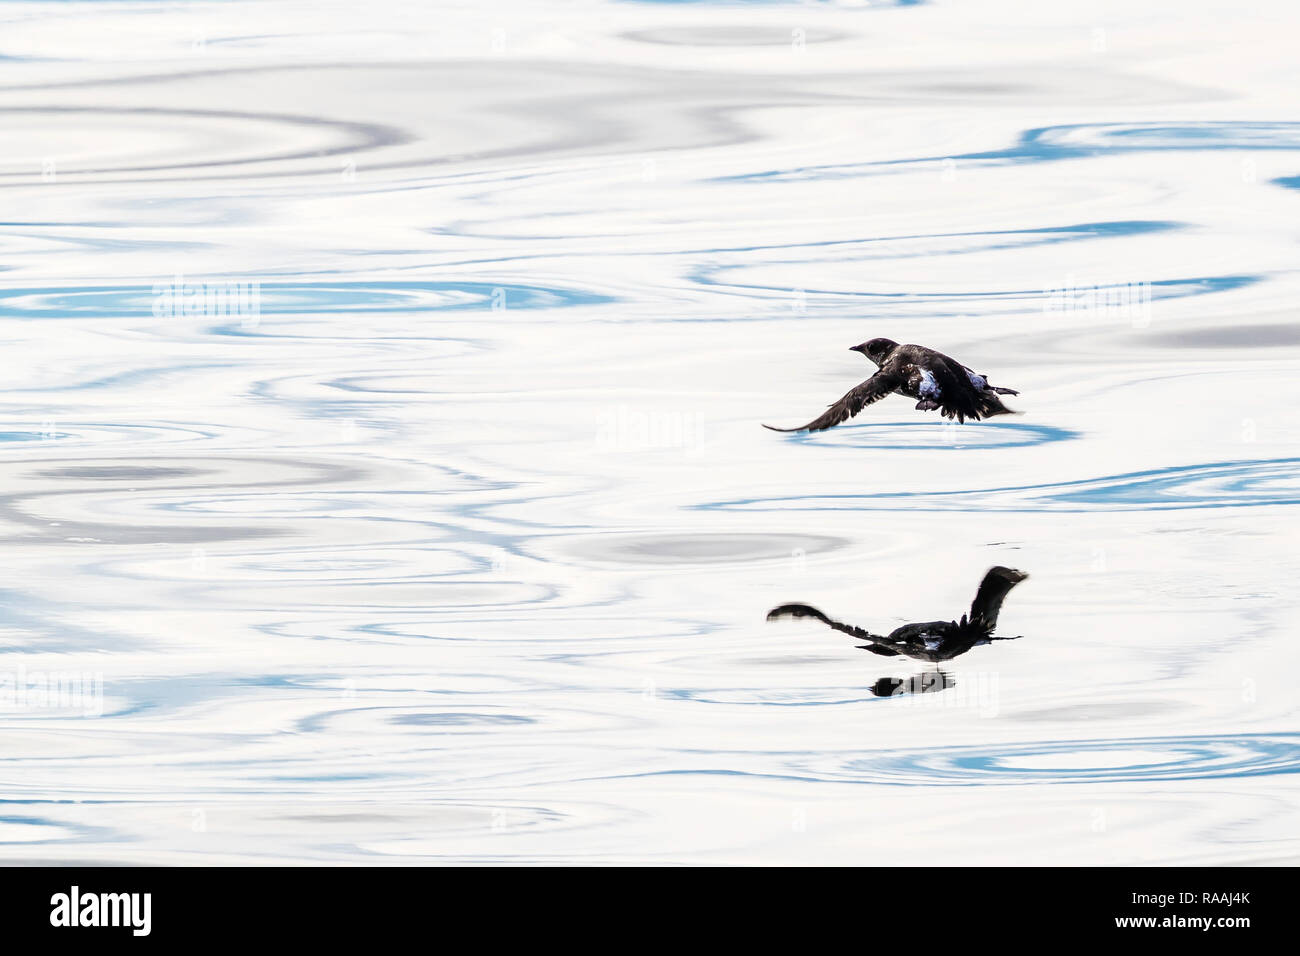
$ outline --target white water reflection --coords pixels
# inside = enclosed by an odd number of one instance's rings
[[[1135,12],[1119,2],[1009,11],[995,2],[866,5],[590,2],[500,6],[271,2],[248,12],[222,3],[13,3],[0,10],[0,326],[7,358],[0,431],[0,735],[0,859],[105,863],[568,861],[1128,863],[1283,861],[1297,856],[1294,696],[1297,466],[1295,271],[1300,142],[1289,6]],[[801,420],[865,376],[849,346],[878,335],[934,346],[1020,389],[1017,418],[955,427],[890,398],[825,434],[776,436],[758,422]],[[1002,609],[1001,642],[935,668],[866,655],[814,622],[765,623],[772,606],[802,602],[883,628],[963,610],[982,572],[998,563],[1030,572]],[[256,308],[186,289],[256,289]]]

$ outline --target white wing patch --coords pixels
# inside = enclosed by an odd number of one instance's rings
[[[918,387],[918,393],[922,398],[933,399],[938,399],[941,395],[941,390],[931,372],[925,369],[919,370],[921,380]]]
[[[987,390],[988,386],[987,380],[985,377],[974,372],[969,369],[965,369],[971,383],[975,388],[982,391]]]

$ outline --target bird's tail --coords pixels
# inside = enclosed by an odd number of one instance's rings
[[[969,624],[984,634],[989,634],[994,630],[1003,601],[1012,588],[1029,576],[1021,571],[1000,566],[995,566],[988,571],[980,585],[971,607]]]
[[[1003,405],[996,391],[989,390],[960,394],[944,401],[941,406],[941,414],[946,418],[963,423],[968,419],[976,421],[1000,415],[1019,413]],[[924,407],[918,403],[918,408]]]
[[[1018,394],[1013,392],[988,390],[979,392],[976,404],[978,412],[977,418],[987,418],[1007,414],[1016,414],[1013,410],[1006,407],[998,396],[999,392],[1003,393]]]

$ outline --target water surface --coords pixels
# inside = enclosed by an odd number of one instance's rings
[[[108,863],[364,862],[943,863],[1208,864],[1294,862],[1300,855],[1295,675],[1300,434],[1296,389],[1300,150],[1294,11],[1285,3],[1137,12],[1128,4],[814,3],[308,4],[10,3],[0,9],[0,330],[6,357],[0,428],[0,860]],[[850,346],[877,335],[936,346],[1019,391],[1017,417],[953,427],[893,397],[826,434],[779,436],[758,425],[805,422],[869,371]],[[961,615],[986,568],[1000,564],[1030,572],[1003,607],[998,641],[938,666],[865,654],[817,621],[765,621],[770,607],[800,601],[872,630]]]

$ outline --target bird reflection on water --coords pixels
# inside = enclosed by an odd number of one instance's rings
[[[993,635],[1003,601],[1011,590],[1028,576],[1025,572],[996,565],[983,578],[969,612],[958,620],[938,621],[905,624],[886,635],[878,635],[862,628],[832,619],[817,608],[804,604],[787,604],[776,607],[768,613],[767,620],[812,617],[832,628],[863,642],[857,648],[884,657],[905,657],[937,664],[960,656],[974,648],[996,641],[1018,639]],[[872,693],[878,696],[896,696],[939,692],[955,686],[956,682],[950,673],[937,669],[907,678],[880,678],[872,687]]]
[[[957,682],[950,672],[938,669],[932,671],[924,671],[906,678],[890,677],[883,677],[876,680],[870,689],[872,694],[877,697],[891,697],[940,692],[956,686]]]

